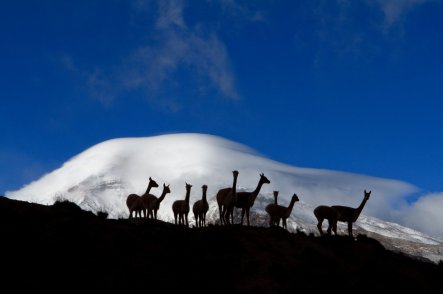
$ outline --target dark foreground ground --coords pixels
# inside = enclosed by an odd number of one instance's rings
[[[26,290],[65,293],[273,293],[318,293],[330,288],[335,293],[439,293],[443,293],[443,266],[417,260],[387,250],[376,240],[360,235],[355,241],[345,237],[317,237],[300,234],[291,234],[280,228],[246,227],[234,226],[228,227],[212,226],[200,229],[188,229],[159,221],[131,222],[127,220],[110,220],[82,210],[74,204],[66,202],[45,206],[11,200],[0,197],[0,287],[14,293],[20,293]]]

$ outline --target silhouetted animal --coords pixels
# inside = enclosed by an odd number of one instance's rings
[[[273,191],[274,199],[274,204],[276,204],[277,206],[278,202],[278,197],[279,191]]]
[[[367,201],[370,197],[371,191],[367,192],[368,191],[364,190],[364,197],[359,207],[355,208],[345,206],[341,206],[335,205],[331,207],[337,210],[339,215],[338,217],[338,221],[345,222],[349,223],[348,224],[348,235],[353,238],[352,229],[353,223],[357,220]]]
[[[166,195],[167,194],[171,192],[169,186],[170,185],[166,186],[164,183],[163,185],[163,190],[161,195],[158,199],[155,195],[151,194],[143,195],[142,198],[141,196],[145,211],[146,209],[147,211],[147,217],[153,219],[157,219],[157,211],[159,210],[160,204],[164,199]]]
[[[135,211],[135,218],[137,218],[137,213],[141,219],[141,214],[142,210],[145,218],[146,216],[146,212],[144,209],[143,203],[140,196],[136,194],[131,194],[127,196],[126,204],[129,210],[129,218],[130,220],[133,216],[133,212]],[[150,176],[149,181],[149,183],[146,192],[141,196],[149,194],[151,188],[158,187],[158,185]]]
[[[188,218],[189,211],[190,209],[189,204],[190,192],[192,187],[193,186],[187,183],[186,184],[186,193],[185,200],[177,200],[173,203],[172,207],[174,215],[175,223],[176,225],[178,219],[178,224],[182,224],[187,226],[188,227],[189,227]]]
[[[218,203],[219,214],[220,220],[220,224],[226,224],[223,214],[224,205],[223,204],[226,198],[231,191],[232,187],[228,187],[219,190],[216,195],[217,205]],[[236,186],[237,179],[238,175],[238,171],[233,171],[234,182],[233,180],[233,186]]]
[[[235,170],[233,172],[233,184],[231,188],[226,188],[219,190],[216,196],[219,208],[220,214],[221,224],[227,224],[234,223],[234,219],[233,214],[234,207],[237,200],[237,194],[236,190],[237,180],[239,172]],[[231,217],[231,222],[230,220]]]
[[[318,221],[317,227],[320,233],[320,235],[323,235],[322,224],[325,218],[326,219],[328,220],[328,226],[327,231],[328,235],[331,235],[331,228],[335,235],[337,235],[337,222],[339,218],[339,214],[338,210],[334,208],[329,206],[322,205],[317,207],[314,210],[314,214]]]
[[[267,178],[262,172],[257,186],[255,190],[251,192],[237,192],[237,200],[235,203],[235,207],[240,208],[242,209],[241,214],[241,224],[243,224],[243,220],[246,211],[247,223],[248,227],[250,225],[249,216],[250,210],[254,203],[260,191],[263,184],[269,184],[270,182]]]
[[[197,227],[201,227],[206,226],[206,214],[209,209],[209,207],[207,199],[207,185],[203,185],[202,188],[202,199],[195,202],[193,206],[193,211],[196,224]]]
[[[298,196],[294,193],[292,197],[291,201],[288,207],[286,207],[279,205],[273,204],[268,204],[265,209],[268,214],[269,214],[270,218],[270,226],[272,226],[275,224],[279,225],[280,219],[282,220],[283,228],[287,229],[287,219],[290,215],[292,211],[294,205],[296,201],[300,201],[299,200]]]

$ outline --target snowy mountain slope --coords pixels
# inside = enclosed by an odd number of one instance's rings
[[[151,190],[154,195],[160,195],[162,183],[170,184],[171,191],[162,203],[159,212],[159,219],[173,221],[171,205],[176,199],[185,199],[185,182],[192,184],[190,205],[201,198],[201,185],[208,185],[208,200],[210,200],[210,217],[214,223],[218,218],[218,212],[214,197],[218,189],[232,186],[232,170],[237,169],[240,173],[238,179],[238,189],[249,191],[255,189],[261,172],[271,180],[271,184],[264,185],[254,207],[258,222],[265,224],[264,205],[273,200],[272,191],[280,190],[279,203],[288,203],[293,193],[297,193],[301,201],[296,203],[292,215],[292,229],[300,228],[309,232],[316,232],[315,221],[312,211],[319,204],[331,205],[341,203],[355,207],[359,205],[363,197],[363,189],[372,190],[371,198],[367,203],[362,215],[357,223],[363,230],[394,238],[426,244],[441,244],[438,240],[396,224],[384,222],[376,218],[388,214],[389,204],[399,198],[416,190],[415,186],[399,181],[334,171],[294,167],[265,158],[246,146],[215,136],[199,134],[174,134],[143,138],[125,138],[106,141],[90,148],[69,160],[61,167],[19,190],[7,192],[5,197],[43,204],[51,204],[60,199],[66,199],[74,202],[84,209],[95,212],[106,211],[111,218],[128,218],[128,211],[125,203],[127,195],[132,193],[143,194],[146,189],[149,177],[154,178],[161,187]]]

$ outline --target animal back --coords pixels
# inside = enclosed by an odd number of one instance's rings
[[[147,208],[154,208],[158,199],[157,197],[151,194],[149,194],[144,197],[144,206]]]
[[[225,200],[226,197],[229,193],[231,189],[232,188],[223,188],[218,191],[216,196],[217,202],[220,205],[222,205]]]
[[[203,207],[203,203],[202,200],[199,200],[195,202],[193,206],[193,211],[194,213],[198,213],[202,211]]]
[[[249,199],[250,193],[248,192],[238,192],[237,195],[237,199],[235,205],[238,208],[245,208],[250,206]]]
[[[174,202],[172,208],[173,208],[173,212],[178,212],[185,213],[189,212],[189,204],[184,200],[178,200]]]
[[[128,196],[126,202],[127,207],[129,208],[133,207],[140,198],[140,196],[136,194],[131,194],[129,195]]]
[[[335,205],[330,207],[336,209],[336,212],[337,210],[339,215],[338,220],[341,221],[345,222],[352,221],[354,217],[354,215],[355,209],[350,207],[344,206]]]

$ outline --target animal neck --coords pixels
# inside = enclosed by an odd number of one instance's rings
[[[202,200],[205,204],[207,202],[207,198],[206,191],[203,191]]]
[[[166,194],[167,194],[165,190],[164,189],[161,195],[158,200],[158,204],[159,203],[165,198]]]
[[[146,195],[149,194],[150,191],[152,187],[152,183],[150,182],[148,185],[147,189],[145,193]]]
[[[256,188],[253,192],[254,199],[256,198],[260,191],[264,183],[261,179],[260,180]]]
[[[232,193],[234,193],[235,195],[236,191],[237,178],[235,175],[233,181]]]
[[[294,198],[292,198],[289,206],[287,207],[286,216],[289,216],[291,213],[293,209],[294,205],[296,201],[296,199]]]
[[[185,202],[188,203],[189,203],[190,195],[190,189],[187,189],[186,195],[185,198]]]
[[[368,199],[364,198],[359,207],[356,208],[354,215],[354,219],[356,220],[359,216],[365,205],[367,201],[367,200]]]

